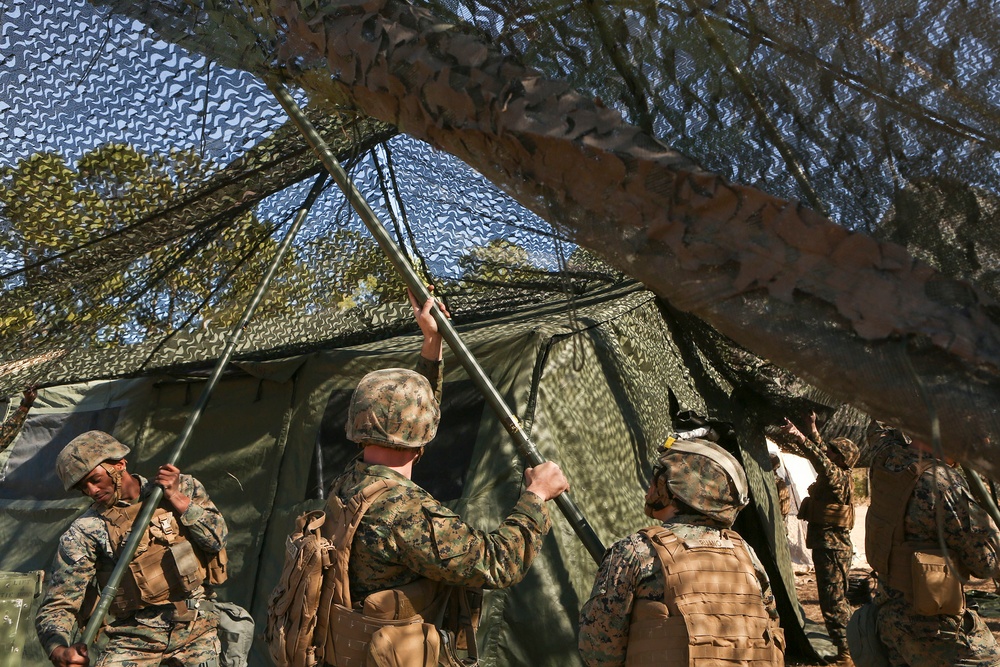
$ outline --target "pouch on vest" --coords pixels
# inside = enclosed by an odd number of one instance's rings
[[[424,665],[452,667],[466,667],[478,664],[475,641],[475,629],[478,625],[482,596],[481,591],[420,579],[412,583],[367,595],[361,609],[361,619],[344,620],[344,608],[340,607],[334,612],[340,623],[352,628],[352,636],[345,637],[340,625],[331,632],[337,639],[324,655],[333,650],[337,665],[353,666],[359,664],[356,648],[365,644],[364,634],[370,632],[363,665],[419,667]],[[455,650],[468,650],[470,657],[462,660]],[[418,641],[427,641],[426,646],[418,646]]]
[[[855,512],[852,504],[827,504],[815,502],[810,495],[801,502],[797,517],[810,523],[828,526],[852,528],[854,524]]]
[[[440,638],[437,627],[429,623],[382,627],[371,636],[364,665],[368,667],[437,667],[440,650]]]
[[[143,602],[148,605],[164,604],[172,600],[182,598],[202,584],[206,573],[188,540],[182,540],[162,547],[154,546],[135,558],[129,565]]]
[[[205,564],[207,571],[207,580],[209,584],[215,586],[226,582],[228,578],[228,556],[225,548],[211,556]],[[200,551],[195,552],[200,554]]]
[[[961,614],[964,609],[964,597],[961,579],[942,551],[938,550],[913,551],[911,566],[913,607],[917,614],[927,616],[943,614],[948,615]]]
[[[412,629],[384,632],[390,628],[402,628],[408,626],[419,629],[424,623],[423,616],[417,615],[400,619],[389,619],[373,618],[338,604],[333,604],[329,611],[330,630],[322,654],[324,663],[338,667],[365,667],[369,658],[370,642],[375,635],[383,631],[383,641],[391,641],[398,635],[414,642],[417,630]],[[434,659],[436,665],[437,657],[435,652]],[[412,651],[407,655],[417,655]],[[424,663],[414,663],[420,665]]]

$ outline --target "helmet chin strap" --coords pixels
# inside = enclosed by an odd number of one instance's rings
[[[111,496],[106,503],[102,503],[104,507],[112,507],[120,501],[121,497],[123,478],[123,471],[106,462],[102,462],[100,465],[107,473],[111,479],[113,484],[113,491]]]

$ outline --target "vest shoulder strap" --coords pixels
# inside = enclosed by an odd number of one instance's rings
[[[107,529],[112,549],[116,557],[119,555],[142,507],[143,502],[136,502],[126,507],[116,506],[102,510],[99,514],[103,520]],[[153,513],[150,524],[156,521],[169,510],[158,507]]]
[[[345,503],[335,494],[331,496],[327,504],[327,521],[323,529],[331,531],[326,535],[333,547],[333,560],[330,570],[324,578],[324,586],[331,582],[330,599],[331,603],[341,605],[349,609],[352,607],[348,574],[349,563],[353,538],[362,519],[375,501],[385,493],[399,485],[398,481],[381,479],[363,488]]]

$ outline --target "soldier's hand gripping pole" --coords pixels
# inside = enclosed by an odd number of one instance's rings
[[[421,305],[429,298],[430,294],[382,223],[357,189],[328,146],[281,83],[271,80],[268,85],[275,97],[298,128],[391,262]],[[527,466],[534,467],[545,461],[480,365],[461,339],[449,320],[435,306],[432,311],[442,336],[512,438],[519,453]],[[605,549],[599,537],[567,493],[563,493],[554,499],[557,505],[596,562],[601,563]]]
[[[166,464],[176,465],[193,432],[206,406],[210,396],[233,354],[246,326],[263,297],[307,214],[322,190],[326,177],[319,176],[282,240],[273,259],[238,323],[230,330],[229,338],[225,347],[174,445]],[[96,608],[89,620],[80,642],[91,646],[117,593],[119,585],[151,520],[153,514],[163,498],[163,488],[155,484],[143,502],[140,511],[133,524],[130,534],[103,590]]]

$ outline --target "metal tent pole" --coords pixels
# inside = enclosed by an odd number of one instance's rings
[[[238,323],[231,329],[226,347],[216,364],[181,432],[166,463],[176,465],[193,432],[206,406],[210,396],[233,354],[246,326],[263,297],[310,209],[318,197],[327,178],[322,174],[317,180],[282,240],[276,253]],[[103,590],[96,608],[89,620],[80,641],[89,647],[94,641],[115,596],[125,571],[129,566],[150,521],[163,496],[163,488],[154,484],[151,492],[144,500],[139,513],[133,524],[130,534]]]
[[[419,302],[423,304],[431,295],[374,212],[357,189],[326,143],[281,83],[271,80],[268,85],[280,104],[301,132],[389,259]],[[513,440],[519,453],[529,467],[537,466],[545,461],[480,365],[461,339],[451,323],[435,305],[432,311],[440,332],[464,368]],[[553,499],[594,560],[599,563],[603,558],[605,547],[585,517],[566,492]]]

